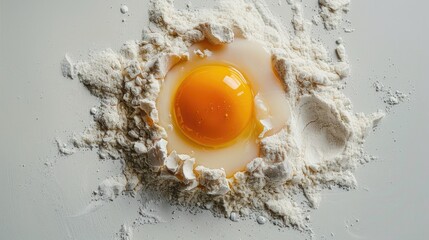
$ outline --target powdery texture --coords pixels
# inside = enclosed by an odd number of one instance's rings
[[[119,233],[117,233],[117,240],[132,240],[133,238],[133,232],[132,228],[128,226],[125,224],[123,224],[120,229]]]
[[[378,81],[375,81],[373,85],[375,91],[384,95],[382,98],[383,102],[387,105],[386,106],[385,108],[386,112],[390,112],[393,106],[395,106],[405,101],[408,101],[410,97],[411,93],[410,91],[408,94],[404,93],[403,92],[398,90],[394,90],[390,87],[386,87],[382,82]]]
[[[349,10],[350,0],[319,0],[319,2],[320,8],[319,13],[324,23],[325,28],[328,30],[332,30],[337,28],[341,20],[342,20],[343,14],[348,12]],[[350,32],[350,31],[345,29],[345,32]]]
[[[354,113],[349,99],[339,90],[351,69],[346,60],[345,49],[341,42],[336,50],[340,61],[333,61],[323,46],[309,35],[311,23],[303,17],[302,8],[299,4],[292,3],[293,13],[292,22],[295,33],[290,37],[261,1],[222,1],[213,9],[176,10],[170,1],[162,0],[150,2],[150,26],[144,29],[142,40],[126,42],[118,53],[109,49],[90,56],[88,60],[79,61],[71,66],[72,62],[68,57],[65,61],[64,74],[80,80],[101,101],[99,107],[91,110],[95,123],[83,133],[74,137],[74,145],[78,148],[97,148],[101,158],[124,159],[124,177],[115,177],[102,184],[98,192],[101,199],[111,200],[122,191],[156,191],[161,199],[167,199],[173,204],[191,208],[197,206],[211,210],[214,215],[227,217],[234,221],[251,217],[261,224],[270,221],[279,226],[289,226],[301,230],[309,230],[309,218],[304,217],[305,211],[299,199],[304,195],[308,207],[315,208],[320,204],[320,190],[337,186],[347,189],[357,187],[353,172],[357,165],[367,159],[362,147],[367,134],[383,116],[382,112],[370,114]],[[238,172],[231,178],[226,178],[224,169],[212,169],[194,165],[195,160],[189,156],[167,151],[166,133],[163,127],[158,125],[158,114],[155,103],[165,75],[174,64],[188,59],[187,47],[205,39],[214,44],[228,44],[236,38],[243,38],[259,42],[272,53],[273,68],[284,84],[285,92],[292,106],[292,114],[289,125],[275,135],[262,139],[260,146],[261,156],[249,161],[245,172]],[[321,7],[340,12],[348,1],[342,1],[339,6],[332,1],[321,1]],[[200,57],[210,57],[210,53],[199,52]],[[112,191],[106,189],[110,185]]]

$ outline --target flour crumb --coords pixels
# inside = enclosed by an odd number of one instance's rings
[[[316,15],[312,17],[311,22],[316,26],[318,26],[319,25],[321,21],[321,17],[318,15]]]
[[[92,115],[96,115],[98,112],[98,108],[94,107],[93,106],[90,110],[90,114]]]
[[[61,68],[62,74],[63,76],[68,78],[73,79],[74,76],[73,63],[72,59],[70,58],[68,54],[67,53],[61,62]]]
[[[140,208],[139,212],[139,216],[135,222],[135,226],[136,225],[155,224],[158,223],[165,222],[162,218],[155,214],[153,210],[151,209],[144,208]]]
[[[133,229],[132,227],[125,224],[123,224],[120,229],[118,233],[116,234],[117,236],[116,240],[133,240]]]
[[[229,28],[228,27],[213,23],[205,23],[200,25],[200,27],[206,38],[209,42],[216,45],[223,44],[231,43],[234,39],[234,35],[233,31]]]
[[[386,103],[391,106],[396,105],[404,101],[408,98],[408,95],[398,90],[394,91],[388,91],[387,94],[387,98],[383,101]]]
[[[75,153],[75,150],[71,148],[69,148],[67,144],[62,142],[59,138],[55,138],[57,139],[54,141],[56,141],[59,152],[64,155],[71,155]]]
[[[195,54],[201,58],[204,58],[212,56],[213,53],[210,50],[206,49],[205,48],[202,52],[200,49],[196,49],[194,50],[194,54]]]
[[[122,6],[121,4],[120,11],[123,15],[124,14],[128,13],[129,9],[128,6],[123,4]]]
[[[382,83],[379,81],[375,81],[377,82],[374,82],[373,86],[376,92],[381,93],[383,94],[382,98],[384,103],[386,104],[386,111],[390,111],[393,106],[398,105],[403,102],[409,100],[409,94],[406,94],[401,91],[397,90],[393,90],[389,87],[387,87]]]
[[[348,12],[349,10],[350,0],[319,0],[319,4],[320,8],[319,13],[324,23],[326,29],[328,30],[332,30],[337,28],[340,23],[342,19],[343,14]]]
[[[353,28],[343,28],[344,32],[347,33],[351,33],[355,31],[355,29]]]
[[[347,58],[345,47],[343,43],[343,40],[341,38],[336,41],[337,45],[336,49],[335,49],[337,57],[338,57],[339,61],[344,62],[348,59]]]
[[[267,221],[267,219],[263,216],[258,216],[257,219],[256,218],[258,224],[262,225],[266,223]]]
[[[93,193],[94,197],[94,201],[112,201],[120,195],[126,190],[127,181],[124,175],[119,175],[117,176],[113,176],[104,180],[98,187],[98,190]]]
[[[239,214],[236,212],[232,212],[230,215],[230,220],[234,222],[238,222],[239,220]]]

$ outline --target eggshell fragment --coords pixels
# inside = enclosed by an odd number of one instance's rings
[[[138,154],[143,154],[147,153],[147,149],[144,143],[140,142],[136,142],[135,144],[134,142],[134,151]]]
[[[165,159],[164,163],[167,169],[174,174],[178,171],[179,167],[180,167],[179,162],[177,158],[178,158],[176,151],[172,151],[170,155]]]
[[[140,108],[150,117],[152,121],[156,123],[159,121],[158,116],[158,112],[156,108],[156,103],[153,101],[147,99],[143,99],[141,100],[140,101]]]

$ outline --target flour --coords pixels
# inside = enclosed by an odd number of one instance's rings
[[[200,28],[206,39],[207,40],[212,44],[218,45],[231,43],[234,39],[234,35],[233,31],[229,28],[221,25],[210,23],[202,23],[204,24],[200,24]]]
[[[343,14],[348,12],[349,10],[350,0],[319,0],[320,10],[319,12],[321,17],[323,20],[326,29],[328,30],[332,30],[337,28],[339,24],[342,19]],[[347,30],[344,31],[348,32]]]
[[[238,222],[239,220],[239,214],[236,212],[231,212],[230,216],[230,220],[234,222]]]
[[[71,148],[69,148],[69,146],[65,143],[64,143],[58,138],[57,137],[56,141],[59,152],[64,155],[71,155],[75,153],[75,150]]]
[[[394,90],[389,87],[387,87],[381,82],[380,81],[376,81],[373,85],[375,89],[375,91],[383,94],[382,100],[386,105],[386,111],[389,112],[393,106],[397,105],[405,101],[409,100],[409,97],[410,93],[406,94],[398,90]]]
[[[262,216],[258,216],[256,219],[256,220],[258,223],[258,224],[262,225],[266,223],[267,221],[267,219],[266,218]]]
[[[61,63],[61,68],[62,74],[64,77],[71,78],[74,76],[73,69],[73,64],[71,58],[66,54],[62,62]]]
[[[98,190],[93,193],[95,201],[96,200],[107,200],[112,201],[126,190],[127,181],[125,177],[126,176],[120,175],[116,176],[105,179],[98,187]]]
[[[124,14],[128,13],[128,10],[129,12],[128,6],[124,5],[121,5],[120,10],[121,13]]]
[[[210,50],[206,49],[205,48],[202,52],[200,49],[196,49],[195,51],[194,49],[194,54],[195,54],[201,58],[209,57],[212,56],[212,52]]]
[[[345,47],[343,43],[343,42],[342,38],[340,38],[336,41],[337,45],[337,46],[335,50],[337,55],[338,59],[343,62],[343,61],[347,61],[347,57]]]
[[[117,240],[132,240],[133,238],[133,231],[131,227],[126,225],[127,224],[123,224],[118,234],[117,235]]]
[[[343,42],[339,39],[336,51],[339,61],[334,61],[322,44],[313,40],[310,35],[312,22],[304,18],[301,4],[290,1],[293,11],[292,22],[295,34],[289,36],[262,1],[222,1],[213,9],[176,10],[170,0],[150,1],[149,27],[144,28],[142,39],[125,43],[118,53],[110,49],[90,55],[88,59],[74,63],[68,56],[63,63],[64,75],[78,80],[87,87],[92,94],[100,98],[100,105],[90,110],[95,124],[73,138],[75,148],[97,148],[101,159],[124,159],[124,175],[111,178],[102,183],[97,192],[98,200],[112,200],[124,192],[155,191],[172,204],[192,209],[198,207],[210,210],[216,216],[228,217],[233,221],[244,219],[255,219],[260,225],[269,221],[281,227],[292,227],[302,231],[310,231],[310,219],[298,198],[305,196],[307,208],[317,208],[321,200],[320,194],[323,189],[339,186],[346,189],[354,188],[357,184],[353,172],[358,165],[365,162],[366,156],[362,146],[369,131],[374,128],[385,114],[380,111],[372,114],[354,113],[350,100],[339,90],[351,72]],[[258,42],[271,52],[273,68],[281,80],[292,108],[290,124],[276,134],[262,139],[260,145],[260,157],[249,160],[245,171],[235,173],[233,177],[227,178],[224,170],[195,166],[195,158],[173,151],[168,153],[165,127],[158,125],[158,111],[155,103],[165,76],[170,68],[179,62],[189,60],[188,47],[205,39],[215,45],[229,44],[236,38],[243,38]],[[334,28],[351,1],[346,0],[336,1],[320,0],[321,16],[328,29]],[[157,216],[141,208],[141,224],[161,221]],[[210,57],[211,53],[202,49],[191,53],[203,57]],[[270,127],[267,121],[266,130]]]

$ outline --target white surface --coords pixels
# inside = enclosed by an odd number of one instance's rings
[[[95,152],[81,152],[67,158],[59,158],[54,140],[57,136],[65,139],[74,132],[79,132],[90,123],[89,109],[96,104],[96,99],[78,82],[64,79],[60,73],[60,62],[66,52],[76,59],[84,57],[90,49],[97,50],[108,48],[118,49],[125,40],[138,39],[142,28],[147,22],[146,1],[129,0],[59,1],[50,0],[34,1],[0,0],[0,187],[0,239],[42,239],[46,240],[73,239],[113,239],[121,224],[130,222],[137,217],[138,202],[134,199],[122,197],[90,214],[75,217],[89,202],[91,193],[104,178],[120,172],[120,162],[98,160]],[[429,3],[424,1],[352,0],[351,11],[345,19],[350,19],[356,31],[348,35],[338,30],[326,35],[319,27],[315,29],[325,44],[334,48],[334,40],[341,35],[345,41],[353,72],[345,91],[358,111],[371,112],[385,105],[371,85],[376,80],[404,92],[412,91],[411,100],[394,108],[367,142],[367,150],[380,159],[357,169],[359,188],[353,191],[325,191],[320,208],[311,213],[316,239],[429,239],[429,182],[428,143],[429,129],[428,96],[429,86],[426,72],[429,56],[429,41],[427,11]],[[304,239],[309,237],[292,230],[278,228],[269,224],[260,226],[254,221],[233,222],[227,219],[214,218],[207,212],[195,215],[177,212],[173,214],[163,213],[168,223],[142,226],[135,231],[135,239],[268,239]],[[285,1],[272,1],[272,8],[289,29],[290,11]],[[308,1],[306,18],[311,18],[316,0]],[[124,15],[120,13],[120,6],[126,3],[130,11]],[[193,7],[207,5],[206,1],[194,2]],[[44,162],[53,162],[53,167],[44,166]],[[178,6],[185,7],[183,1]]]

